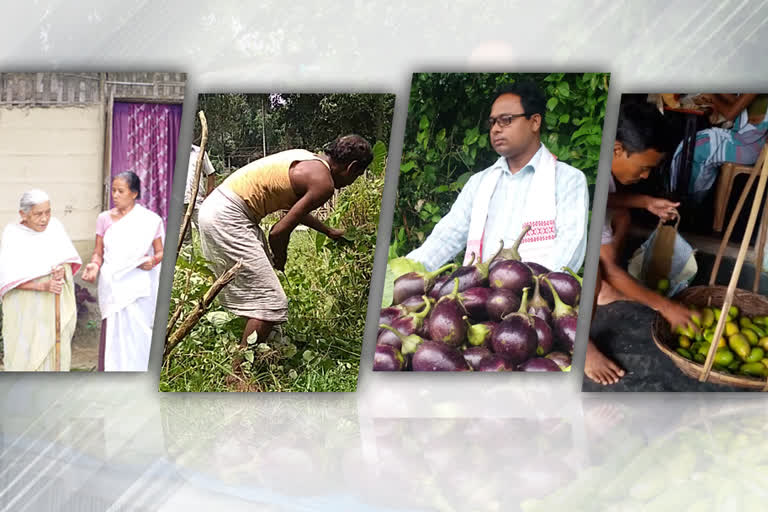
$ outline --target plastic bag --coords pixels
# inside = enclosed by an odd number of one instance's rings
[[[643,282],[650,288],[658,291],[658,279],[662,277],[668,279],[670,287],[662,294],[671,297],[688,287],[697,274],[698,268],[695,258],[696,251],[677,231],[679,224],[679,218],[674,226],[666,226],[660,222],[657,228],[634,254],[630,260],[628,270],[630,275]]]

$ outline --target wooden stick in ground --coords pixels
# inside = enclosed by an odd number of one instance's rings
[[[61,339],[61,311],[60,294],[55,294],[55,363],[55,371],[61,371],[61,363],[60,359],[61,355],[60,345]]]
[[[199,189],[200,178],[207,140],[208,131],[206,118],[204,112],[200,110],[199,115],[202,129],[201,134],[200,150],[197,157],[195,169],[195,175],[189,203],[182,222],[177,247],[177,258],[180,253],[184,238],[188,230]]]
[[[699,379],[701,382],[705,382],[709,376],[714,359],[718,341],[722,335],[727,319],[727,314],[732,304],[735,291],[750,242],[757,217],[764,195],[766,183],[768,179],[768,159],[764,159],[757,188],[745,232],[731,278],[727,290],[719,319],[704,366],[704,370]]]
[[[194,327],[218,294],[236,275],[242,266],[242,260],[239,260],[228,270],[217,279],[201,299],[200,301],[184,320],[178,328],[167,339],[164,355],[164,359],[167,359],[170,353],[177,344],[187,336]]]

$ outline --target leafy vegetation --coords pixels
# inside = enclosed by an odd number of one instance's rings
[[[263,156],[265,146],[267,155],[287,149],[300,148],[317,151],[340,135],[355,132],[370,141],[388,141],[394,105],[394,95],[374,94],[201,94],[197,107],[205,112],[210,128],[208,143],[208,152],[216,169],[233,170]],[[201,127],[196,119],[195,140],[199,141]]]
[[[327,212],[325,221],[329,226],[345,229],[344,239],[334,241],[312,230],[296,230],[291,238],[285,272],[278,275],[289,302],[288,321],[274,330],[269,339],[256,341],[244,349],[238,347],[245,321],[224,309],[217,299],[190,333],[175,349],[163,366],[160,385],[161,391],[231,391],[245,387],[265,391],[354,391],[356,387],[384,177],[388,133],[393,101],[376,101],[385,110],[376,116],[387,118],[385,138],[374,145],[374,160],[364,176],[340,191]],[[182,319],[188,314],[216,279],[201,254],[198,233],[193,230],[191,241],[184,245],[176,265],[170,311],[182,306]],[[212,138],[217,129],[214,119],[222,118],[211,105],[217,105],[233,116],[244,100],[242,95],[217,95],[231,97],[228,104],[224,98],[209,99],[205,110]],[[301,128],[295,129],[286,121],[282,128],[275,128],[279,134],[321,133]],[[235,358],[244,360],[241,376],[233,376],[232,363]],[[265,233],[280,216],[272,215],[261,221]],[[311,95],[319,103],[338,95]],[[337,133],[364,132],[351,126]],[[298,114],[285,112],[284,119],[302,118]],[[250,143],[246,135],[240,134],[243,143]],[[214,162],[217,156],[211,148],[211,156]],[[342,110],[351,108],[347,101]],[[358,98],[365,105],[368,99]],[[230,135],[238,133],[230,129]]]
[[[499,157],[490,146],[484,123],[488,116],[494,92],[500,86],[524,79],[533,81],[541,87],[548,99],[541,140],[559,159],[582,170],[592,185],[596,178],[608,85],[608,75],[599,73],[571,74],[557,73],[507,74],[489,73],[451,73],[447,74],[421,73],[413,76],[398,190],[398,200],[393,221],[393,239],[390,248],[390,258],[403,255],[420,245],[436,224],[447,212],[461,189],[472,175],[493,163]]]

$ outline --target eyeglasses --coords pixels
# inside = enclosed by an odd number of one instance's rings
[[[509,126],[514,120],[520,117],[525,117],[528,115],[525,113],[521,113],[519,114],[502,114],[497,117],[489,117],[486,125],[489,130],[493,128],[494,124],[498,123],[498,125],[502,128]]]

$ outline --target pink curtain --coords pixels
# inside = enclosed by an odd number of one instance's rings
[[[125,171],[134,171],[141,181],[141,197],[138,202],[162,217],[165,223],[167,218],[180,125],[182,106],[166,104],[114,102],[112,129],[111,170],[111,177]],[[110,207],[113,206],[110,195]]]

